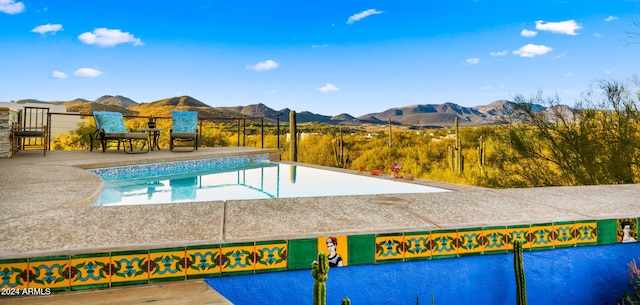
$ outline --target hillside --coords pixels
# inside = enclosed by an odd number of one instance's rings
[[[392,124],[419,127],[436,127],[451,126],[457,117],[461,126],[494,124],[511,113],[514,103],[504,100],[499,100],[486,105],[471,107],[465,107],[454,103],[432,104],[417,104],[406,106],[390,108],[381,112],[367,114],[356,118],[347,113],[343,113],[332,116],[304,111],[297,111],[297,120],[299,124],[310,123],[321,123],[337,125],[354,126],[362,124],[387,124],[390,120]],[[280,114],[280,123],[288,123],[290,109],[274,110],[261,103],[243,106],[225,107],[213,107],[189,96],[182,96],[163,99],[147,103],[140,103],[119,95],[113,96],[105,95],[93,102],[82,99],[77,99],[70,101],[55,101],[50,103],[66,105],[68,111],[84,113],[88,114],[94,111],[116,111],[128,115],[170,117],[173,110],[198,111],[200,117],[209,118],[257,118],[264,117],[266,123],[275,123],[277,114]],[[536,111],[550,111],[544,107],[534,105]],[[21,100],[21,102],[47,103],[42,101],[32,100]]]

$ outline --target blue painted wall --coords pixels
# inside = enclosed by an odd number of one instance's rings
[[[340,304],[343,297],[348,296],[354,305],[365,304],[414,304],[418,295],[421,304],[431,304],[432,293],[436,305],[459,304],[515,305],[515,283],[512,253],[458,258],[343,267],[330,269],[327,284],[327,305]],[[627,265],[631,260],[640,258],[640,243],[581,247],[529,252],[524,252],[524,260],[529,304],[581,304],[615,304],[626,288],[629,281]],[[229,276],[206,279],[207,283],[236,305],[247,304],[312,304],[313,279],[309,270],[275,272],[251,275]]]

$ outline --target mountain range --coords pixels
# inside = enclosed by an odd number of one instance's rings
[[[420,104],[391,108],[381,112],[367,114],[357,117],[344,113],[332,116],[304,111],[297,112],[297,122],[302,124],[316,122],[328,124],[353,126],[364,124],[387,124],[390,120],[391,124],[422,127],[434,127],[451,126],[457,117],[461,125],[482,125],[493,124],[510,113],[514,103],[506,100],[498,100],[487,105],[471,107],[465,107],[454,103],[432,104]],[[46,102],[35,100],[21,100],[17,103],[48,103],[65,105],[68,111],[88,114],[94,111],[117,111],[125,115],[154,116],[170,117],[172,110],[181,110],[198,111],[200,117],[207,118],[265,118],[265,122],[274,122],[279,114],[280,122],[288,122],[290,109],[288,108],[277,110],[272,109],[261,103],[243,106],[225,107],[213,107],[189,96],[182,96],[169,98],[147,103],[139,103],[123,96],[105,95],[94,101],[82,99],[76,99],[69,101],[54,101]]]

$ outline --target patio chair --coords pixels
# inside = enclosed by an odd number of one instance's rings
[[[35,149],[43,149],[43,155],[45,156],[49,145],[48,138],[49,140],[48,124],[47,126],[49,108],[33,107],[25,107],[20,113],[19,121],[12,124],[10,133],[11,147],[11,158],[20,150]]]
[[[124,152],[129,154],[134,153],[145,153],[149,151],[149,139],[146,133],[132,132],[127,131],[122,114],[118,112],[93,112],[94,119],[96,124],[97,130],[90,135],[91,151],[93,147],[93,141],[98,140],[100,141],[102,147],[102,151],[105,152],[107,148],[108,141],[117,141],[119,150],[122,143]],[[139,152],[134,152],[134,144],[134,143],[143,142]],[[129,149],[127,149],[127,142],[129,145]]]
[[[170,151],[192,151],[197,150],[198,140],[198,113],[195,111],[180,111],[172,110],[172,126],[170,132]],[[188,143],[193,141],[193,148],[189,150],[176,150],[176,144]],[[188,147],[184,145],[180,147]]]

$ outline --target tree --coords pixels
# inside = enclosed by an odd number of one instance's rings
[[[528,100],[520,96],[516,97],[513,119],[522,123],[512,123],[508,135],[508,152],[503,152],[507,163],[503,164],[502,173],[512,177],[513,186],[587,185],[596,184],[615,184],[632,183],[640,181],[638,169],[640,142],[640,114],[637,107],[638,91],[633,92],[625,85],[617,81],[602,80],[598,84],[598,90],[591,90],[585,93],[583,100],[578,102],[573,109],[561,105],[558,97],[543,99],[541,91],[534,97]],[[541,111],[535,106],[546,103],[547,108]]]

